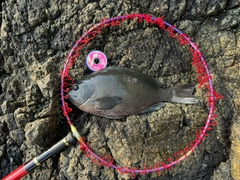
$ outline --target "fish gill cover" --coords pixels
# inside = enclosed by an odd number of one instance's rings
[[[96,46],[107,42],[107,38],[103,38],[101,34],[106,35],[110,33],[112,34],[125,23],[126,31],[129,31],[126,23],[136,23],[136,29],[143,28],[147,31],[149,25],[159,28],[160,37],[156,37],[156,42],[170,47],[174,44],[175,48],[179,48],[174,43],[169,45],[165,38],[167,33],[172,38],[177,39],[181,45],[184,45],[183,51],[188,46],[192,57],[190,63],[195,68],[198,85],[197,95],[205,94],[209,112],[207,113],[203,102],[201,107],[197,106],[193,107],[189,106],[183,108],[177,105],[169,105],[169,110],[164,111],[164,109],[159,110],[160,114],[153,112],[150,119],[147,115],[137,116],[137,121],[130,116],[126,119],[131,122],[131,127],[127,127],[123,121],[107,120],[102,118],[103,123],[99,122],[100,128],[109,129],[104,132],[111,132],[117,136],[121,135],[126,138],[125,143],[129,145],[128,148],[124,145],[124,141],[120,143],[112,142],[110,136],[105,133],[106,140],[99,139],[98,135],[99,131],[93,125],[90,129],[92,133],[86,138],[82,136],[78,137],[80,148],[92,162],[101,166],[114,168],[121,173],[128,174],[133,178],[139,175],[155,172],[160,175],[164,169],[169,169],[180,162],[186,159],[209,134],[213,127],[217,125],[216,105],[216,101],[223,98],[220,94],[216,92],[213,86],[211,74],[197,44],[192,41],[188,36],[170,24],[164,21],[162,17],[155,18],[148,14],[127,14],[129,15],[120,16],[108,19],[103,19],[97,24],[92,27],[85,33],[81,37],[76,43],[67,57],[64,67],[61,73],[61,96],[63,113],[67,120],[69,125],[76,131],[73,124],[78,123],[76,119],[77,115],[72,112],[72,107],[67,103],[68,96],[66,93],[70,90],[70,86],[74,84],[74,79],[77,79],[87,72],[84,61],[78,60],[83,58],[87,53],[87,49],[92,49]],[[161,79],[166,81],[177,72],[180,77],[186,76],[178,72],[178,65],[171,65],[165,60],[160,61],[156,59],[156,63],[150,64],[147,59],[152,57],[146,57],[146,62],[139,62],[139,68],[145,71],[148,66],[152,66],[158,78],[162,75]],[[110,65],[117,65],[131,67],[131,61],[134,57],[126,58],[122,61],[117,61],[118,47],[111,47],[111,42],[108,42],[108,48],[112,49],[112,53],[108,55]],[[179,57],[178,63],[182,71],[188,72],[191,67],[181,60],[183,55],[172,49],[169,58]],[[104,148],[104,144],[102,149],[94,149],[95,143],[107,143],[103,141],[108,141],[108,148]],[[166,144],[175,138],[179,139],[180,144]],[[191,112],[195,107],[204,113],[200,114],[195,114]],[[179,129],[184,123],[191,124],[191,128]],[[139,132],[137,136],[132,134],[131,128],[137,128]],[[155,127],[155,121],[162,121],[162,127]],[[161,118],[161,113],[169,114],[168,119]],[[142,143],[142,149],[135,149],[137,143]],[[122,129],[117,129],[113,127],[117,124],[121,124]],[[144,37],[144,32],[142,38],[138,40],[147,41],[148,37]],[[118,153],[113,150],[108,149],[115,145]],[[156,53],[160,50],[152,49]],[[138,50],[144,52],[144,48]],[[84,127],[78,127],[78,129],[84,129]],[[187,78],[192,80],[191,75]],[[164,65],[170,66],[167,69]],[[84,121],[84,119],[79,119],[79,121]],[[154,154],[154,156],[149,156],[149,154]],[[183,122],[184,119],[189,122]],[[167,83],[171,84],[171,80]],[[152,46],[148,43],[147,46]],[[147,131],[142,130],[147,128]],[[132,51],[130,49],[125,51]]]

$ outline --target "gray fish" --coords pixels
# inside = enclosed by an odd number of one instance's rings
[[[95,115],[110,118],[118,118],[130,115],[135,115],[155,111],[165,106],[164,102],[174,102],[188,104],[193,104],[199,101],[192,95],[194,88],[194,84],[188,84],[171,88],[166,88],[158,81],[144,74],[137,71],[125,68],[120,68],[110,67],[101,71],[95,72],[82,77],[81,79],[76,81],[68,93],[70,102],[71,102],[81,110]]]

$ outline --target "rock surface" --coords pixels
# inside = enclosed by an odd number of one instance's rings
[[[176,1],[163,1],[133,0],[125,1],[101,0],[96,2],[88,0],[59,1],[35,0],[29,2],[21,0],[10,0],[2,3],[1,23],[0,76],[0,117],[0,179],[23,163],[42,153],[62,138],[69,132],[69,128],[62,114],[60,98],[60,73],[62,69],[67,55],[80,36],[103,18],[108,18],[131,13],[148,13],[157,17],[164,16],[164,20],[174,25],[190,36],[199,46],[206,59],[214,81],[214,88],[226,98],[217,103],[218,124],[210,134],[188,158],[171,169],[162,171],[160,177],[155,173],[143,175],[137,175],[137,179],[213,179],[240,179],[240,134],[239,130],[240,118],[240,78],[240,50],[240,4],[238,0],[188,1],[184,0]],[[186,147],[195,137],[195,131],[203,126],[207,117],[208,109],[204,91],[198,87],[195,94],[199,99],[200,103],[196,105],[168,104],[157,112],[115,120],[96,117],[82,112],[72,106],[73,111],[70,115],[82,136],[85,136],[94,152],[100,156],[111,155],[119,166],[142,167],[149,167],[158,162],[167,162],[168,157],[173,157],[174,153]],[[82,50],[71,72],[74,79],[78,79],[84,74],[90,73],[85,64],[85,59],[88,53],[95,49],[103,51],[108,57],[109,65],[121,66],[137,69],[161,81],[167,86],[173,86],[191,82],[197,83],[195,70],[191,65],[191,54],[188,47],[179,45],[178,41],[169,37],[167,33],[153,26],[134,21],[122,23],[120,27],[107,28]],[[48,160],[23,179],[49,179],[53,180],[97,179],[130,179],[130,174],[121,174],[115,170],[101,167],[95,164],[81,152],[77,144]]]

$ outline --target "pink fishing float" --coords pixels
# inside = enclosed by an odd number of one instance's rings
[[[104,69],[107,65],[107,59],[106,55],[103,52],[96,50],[92,51],[87,55],[86,61],[86,64],[89,69],[93,71],[98,71]]]

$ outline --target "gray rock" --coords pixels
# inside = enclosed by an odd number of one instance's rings
[[[38,105],[36,104],[40,103],[41,99],[41,93],[39,87],[35,84],[34,84],[30,85],[30,86],[26,88],[26,104],[27,106]]]
[[[7,126],[9,130],[13,130],[17,129],[16,121],[15,120],[14,115],[12,112],[11,114],[7,114],[3,117],[5,122],[6,122]]]
[[[231,178],[230,170],[230,166],[229,163],[222,162],[219,166],[214,172],[213,177],[212,175],[211,180],[233,180],[233,178]]]
[[[25,134],[23,130],[21,129],[17,129],[10,131],[9,136],[16,142],[20,145],[22,144],[25,137]]]
[[[6,147],[5,145],[1,145],[0,148],[0,157],[1,159],[4,155],[4,151]]]
[[[230,0],[228,3],[227,7],[230,9],[236,7],[238,7],[240,4],[240,2],[237,0]]]
[[[5,101],[1,104],[1,108],[3,112],[3,114],[8,114],[13,113],[18,107],[22,107],[26,104],[25,103],[24,101],[15,102]]]
[[[51,73],[49,74],[44,78],[40,80],[37,80],[37,83],[42,93],[45,98],[49,98],[53,96],[53,92],[55,84],[57,84],[55,83],[59,81],[59,80],[58,76],[55,74]]]
[[[1,117],[0,122],[0,135],[4,135],[3,134],[5,131],[5,127],[6,125],[3,117]]]
[[[231,130],[231,137],[230,135],[232,145],[231,148],[230,156],[231,174],[234,180],[235,179],[239,179],[240,175],[240,170],[239,172],[240,164],[240,150],[239,146],[240,140],[240,135],[239,131],[240,125],[240,112],[236,112],[233,117],[233,124]],[[240,94],[238,92],[238,98]]]
[[[26,107],[21,107],[23,108],[19,108],[15,110],[14,115],[16,123],[18,128],[20,128],[20,129],[25,127],[25,126],[29,121],[33,120],[32,114],[30,113],[28,113],[28,108]]]
[[[222,0],[220,1],[216,0],[212,0],[214,1],[209,1],[206,11],[206,14],[209,15],[214,15],[223,10],[224,10],[227,4],[227,0]]]
[[[52,140],[56,134],[56,122],[54,119],[50,118],[46,118],[44,119],[40,119],[33,122],[31,122],[27,123],[24,130],[25,132],[26,139],[26,143],[29,144],[33,145],[36,144],[42,147],[45,147],[52,143]]]

